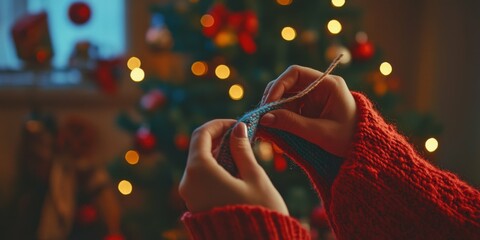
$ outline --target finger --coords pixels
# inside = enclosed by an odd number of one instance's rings
[[[221,138],[224,134],[236,121],[234,120],[218,119],[220,120],[213,120],[204,124],[195,130],[192,135],[192,139],[190,143],[189,152],[189,156],[187,162],[187,166],[193,162],[191,161],[203,161],[207,159],[213,159],[212,151],[213,143],[214,142]]]
[[[239,122],[234,128],[231,135],[230,140],[230,148],[233,159],[238,169],[241,178],[245,180],[256,180],[263,170],[257,162],[255,157],[249,140],[247,136],[247,127],[243,122]]]
[[[309,84],[320,76],[322,73],[313,69],[296,65],[291,66],[275,80],[268,93],[265,102],[266,103],[272,102],[281,99],[284,94],[289,91],[292,92],[296,92],[304,89]]]
[[[331,138],[331,130],[336,123],[333,121],[325,119],[316,119],[305,117],[288,110],[282,109],[278,109],[270,112],[264,115],[260,121],[260,124],[268,127],[277,129],[285,131],[291,133],[300,137],[321,147],[325,148]]]

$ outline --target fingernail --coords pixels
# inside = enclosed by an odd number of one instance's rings
[[[265,125],[272,125],[274,123],[275,119],[275,115],[274,115],[271,113],[267,113],[261,118],[260,123],[260,124]]]
[[[235,127],[233,131],[235,137],[240,138],[247,138],[247,129],[245,124],[241,122],[235,126]]]

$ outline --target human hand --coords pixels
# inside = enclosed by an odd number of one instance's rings
[[[352,141],[356,125],[356,103],[343,78],[332,75],[327,75],[313,90],[303,97],[286,104],[282,109],[272,111],[264,115],[260,121],[261,125],[282,130],[299,136],[333,154],[341,157],[345,157]],[[262,100],[262,104],[270,103],[295,94],[301,91],[323,74],[322,73],[310,68],[295,65],[290,67],[275,80],[269,83],[266,88]]]
[[[229,140],[230,147],[233,159],[239,171],[239,178],[233,176],[217,163],[213,153],[216,149],[221,141],[222,137],[227,130],[229,128],[235,124],[236,120],[213,120],[196,129],[192,135],[186,168],[182,179],[179,186],[179,192],[191,212],[196,212],[205,211],[217,207],[236,204],[241,204],[260,205],[279,212],[288,215],[288,210],[282,198],[271,182],[264,170],[257,162],[255,158],[249,141],[247,137],[247,132],[246,125],[242,123],[237,124],[234,129]]]

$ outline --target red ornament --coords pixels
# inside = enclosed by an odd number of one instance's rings
[[[351,51],[353,59],[359,61],[365,61],[369,60],[373,57],[375,53],[375,49],[372,43],[368,41],[364,41],[366,42],[357,42],[352,46]]]
[[[151,133],[150,129],[143,127],[142,127],[137,131],[136,138],[136,143],[138,148],[143,151],[150,151],[154,149],[156,144],[156,139],[153,133]]]
[[[84,24],[89,21],[89,20],[91,16],[91,9],[89,5],[83,2],[76,2],[72,4],[71,4],[69,8],[68,13],[70,20],[75,24],[80,25]]]
[[[202,30],[205,36],[215,39],[217,35],[228,32],[233,32],[237,41],[229,41],[233,43],[239,42],[241,49],[248,54],[253,54],[257,49],[254,38],[258,31],[258,19],[256,15],[253,11],[243,11],[231,12],[222,4],[215,4],[208,13],[214,20],[212,25],[208,26],[204,26]],[[220,47],[231,45],[229,44],[218,44],[219,40],[217,43]]]
[[[82,206],[81,206],[78,211],[78,219],[79,223],[83,225],[87,225],[91,224],[97,220],[97,210],[91,205],[87,204]]]
[[[175,144],[176,147],[180,150],[187,150],[189,146],[189,142],[190,140],[188,135],[180,133],[176,135],[174,140]]]
[[[324,207],[322,206],[316,206],[312,211],[310,217],[310,223],[313,228],[322,229],[329,228],[328,218]]]
[[[142,97],[140,101],[140,105],[141,105],[143,109],[150,111],[156,110],[157,109],[161,107],[165,104],[167,98],[166,98],[165,94],[162,90],[158,89],[154,89],[149,92],[143,96]]]
[[[276,171],[281,172],[285,171],[287,169],[288,165],[287,161],[283,155],[283,154],[275,152],[273,160],[274,168]]]

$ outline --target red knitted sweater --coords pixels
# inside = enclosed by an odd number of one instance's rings
[[[393,126],[386,123],[374,109],[370,101],[360,94],[353,93],[358,109],[358,124],[352,147],[333,182],[326,181],[310,166],[295,155],[295,151],[280,140],[274,139],[265,132],[259,131],[257,134],[274,142],[295,160],[307,174],[324,202],[328,217],[337,239],[480,239],[480,192],[462,181],[454,174],[438,169],[420,157],[403,136],[399,134]],[[206,212],[193,214],[188,212],[181,218],[193,239],[310,239],[308,231],[302,227],[298,221],[290,217],[259,206],[236,205],[216,208]]]

